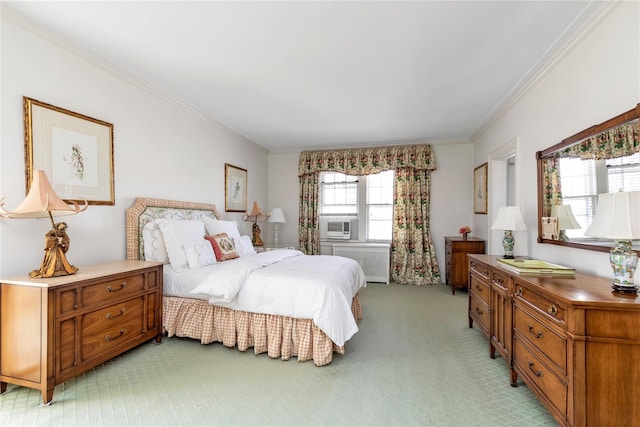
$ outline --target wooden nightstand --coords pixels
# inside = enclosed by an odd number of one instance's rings
[[[471,237],[465,239],[461,236],[453,236],[451,237],[445,237],[446,251],[446,284],[451,286],[452,294],[455,294],[455,289],[468,287],[469,276],[467,254],[485,254],[485,243],[482,239]]]
[[[160,343],[162,330],[162,298],[163,278],[162,263],[126,260],[83,267],[74,275],[42,279],[33,279],[26,276],[0,280],[0,393],[5,392],[9,383],[40,390],[45,404],[51,403],[55,386],[88,370],[154,337]]]

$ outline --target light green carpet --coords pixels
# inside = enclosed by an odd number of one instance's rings
[[[468,294],[459,290],[454,297],[446,286],[416,287],[371,283],[360,293],[365,318],[359,323],[360,330],[347,344],[347,352],[325,367],[315,367],[312,362],[282,361],[214,344],[204,346],[191,339],[164,338],[161,345],[147,343],[56,388],[53,403],[45,408],[38,391],[10,385],[7,392],[0,396],[0,426],[203,426],[207,425],[272,426],[557,426],[555,422],[522,381],[516,389],[509,385],[509,371],[504,359],[489,359],[487,340],[477,328],[469,329],[466,315]]]

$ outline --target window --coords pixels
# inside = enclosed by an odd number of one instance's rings
[[[337,216],[350,217],[357,220],[358,231],[357,236],[366,236],[364,240],[391,240],[393,213],[393,191],[394,171],[390,170],[375,174],[359,177],[333,172],[322,172],[320,178],[320,217],[326,219]]]
[[[576,158],[560,158],[560,173],[562,185],[562,195],[563,203],[571,206],[572,212],[582,228],[577,230],[566,230],[568,237],[573,238],[584,237],[584,232],[593,219],[597,203],[597,194],[620,191],[633,191],[640,190],[640,152],[632,155],[606,160],[583,160]]]

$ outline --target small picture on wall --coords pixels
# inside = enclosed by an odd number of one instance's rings
[[[225,212],[245,212],[247,209],[247,170],[242,168],[225,163]]]
[[[488,164],[486,162],[474,169],[474,208],[474,214],[487,214],[487,205],[488,207],[487,198],[488,200],[487,188]]]

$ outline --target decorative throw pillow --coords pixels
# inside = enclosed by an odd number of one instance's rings
[[[230,237],[225,233],[221,233],[212,236],[208,235],[204,238],[210,242],[218,262],[233,259],[238,257],[234,244]]]
[[[170,263],[174,270],[180,272],[189,266],[184,247],[184,245],[195,241],[200,241],[205,234],[205,230],[204,223],[200,221],[192,220],[156,219],[162,233],[166,247]]]
[[[209,241],[202,239],[202,241],[184,245],[185,254],[188,262],[189,268],[193,269],[216,263],[216,258],[212,246]]]
[[[210,219],[206,218],[208,219],[203,219],[208,235],[216,235],[226,233],[228,237],[232,239],[236,247],[238,246],[241,238],[237,225],[235,221],[217,220]]]

